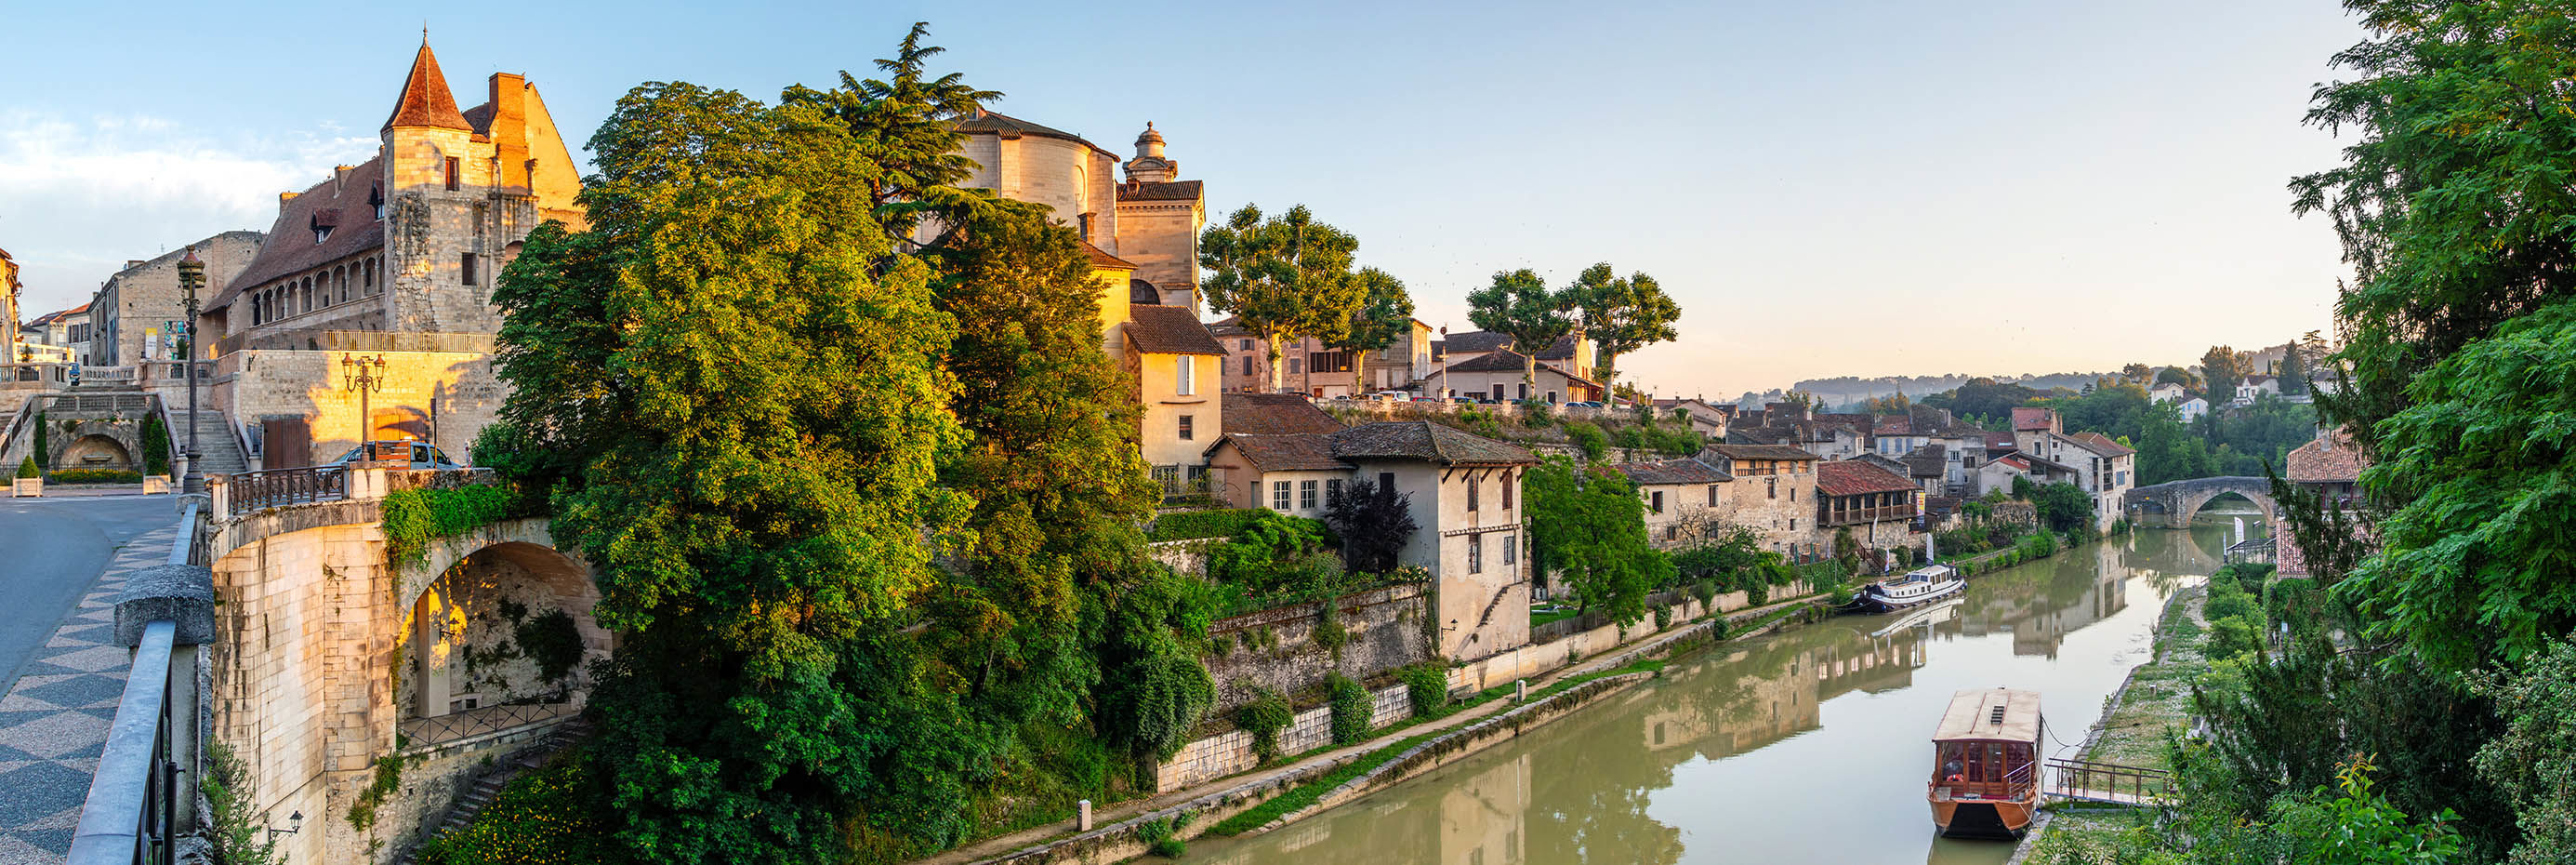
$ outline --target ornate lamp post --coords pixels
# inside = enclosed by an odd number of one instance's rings
[[[185,464],[182,469],[181,490],[187,493],[196,493],[204,490],[198,429],[198,401],[196,345],[199,307],[199,290],[205,286],[204,264],[195,255],[192,246],[176,266],[183,295],[185,333],[181,353],[189,404],[187,446],[183,457]]]
[[[344,376],[344,390],[356,391],[361,399],[361,434],[357,439],[362,448],[372,437],[372,418],[369,394],[381,390],[387,364],[381,353],[371,357],[344,355],[342,361]]]

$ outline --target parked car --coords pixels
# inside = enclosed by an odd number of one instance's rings
[[[1580,408],[1597,409],[1605,407],[1603,403],[1596,401],[1577,401],[1564,403],[1564,407],[1571,408]]]
[[[362,443],[331,462],[330,465],[348,465],[363,460],[375,465],[416,469],[458,469],[464,467],[452,461],[438,448],[418,440],[380,440]]]
[[[1372,399],[1387,402],[1410,402],[1415,399],[1410,393],[1395,391],[1382,391],[1371,395]]]

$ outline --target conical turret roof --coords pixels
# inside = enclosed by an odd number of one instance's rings
[[[425,37],[407,76],[400,98],[383,129],[388,131],[397,127],[425,127],[473,131],[459,109]]]

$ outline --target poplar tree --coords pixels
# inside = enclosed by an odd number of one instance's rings
[[[1349,339],[1353,316],[1369,299],[1370,286],[1351,271],[1358,240],[1346,232],[1315,220],[1311,211],[1302,204],[1266,221],[1257,206],[1247,205],[1229,216],[1225,224],[1209,227],[1201,237],[1201,265],[1211,270],[1200,284],[1211,310],[1234,315],[1247,330],[1262,335],[1266,348],[1265,390],[1278,390],[1281,347],[1284,340],[1314,338],[1330,344]]]

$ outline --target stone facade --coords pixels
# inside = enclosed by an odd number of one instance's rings
[[[363,428],[374,438],[415,438],[431,442],[460,463],[471,465],[473,438],[492,421],[508,395],[506,384],[495,378],[487,351],[398,351],[364,352],[385,359],[382,387],[362,399],[351,389],[341,361],[355,350],[333,350],[334,341],[324,341],[322,350],[255,350],[234,352],[217,359],[211,381],[212,406],[230,419],[252,464],[269,469],[333,460],[356,445]],[[268,438],[300,432],[310,443],[302,454],[272,445]],[[332,334],[330,340],[349,339],[355,347],[379,343],[380,335]]]
[[[1156,791],[1171,791],[1256,768],[1259,764],[1250,732],[1236,730],[1192,741],[1156,770]],[[1294,714],[1291,723],[1277,733],[1277,744],[1281,754],[1296,754],[1331,744],[1331,707],[1318,706]],[[1401,684],[1372,691],[1372,728],[1383,727],[1412,716],[1409,690]]]
[[[1330,673],[1337,672],[1364,681],[1405,665],[1432,659],[1423,618],[1427,587],[1417,584],[1392,586],[1335,599],[1336,619],[1349,640],[1337,651],[1319,644],[1314,637],[1321,620],[1322,602],[1298,604],[1231,617],[1211,624],[1210,637],[1220,648],[1219,653],[1203,659],[1219,690],[1213,717],[1225,717],[1232,708],[1252,700],[1262,688],[1289,696],[1321,687]]]
[[[220,233],[145,261],[134,261],[105,281],[88,306],[92,326],[89,362],[99,366],[132,366],[148,362],[178,360],[176,352],[184,338],[185,309],[176,264],[191,248],[205,265],[206,284],[197,296],[201,305],[214,299],[246,269],[257,254],[265,236],[252,230]],[[201,359],[212,353],[201,348],[197,353]]]

